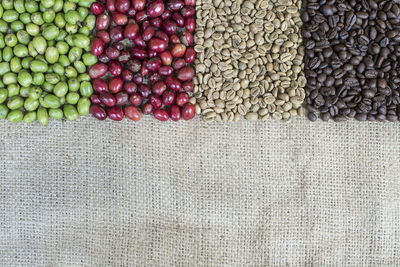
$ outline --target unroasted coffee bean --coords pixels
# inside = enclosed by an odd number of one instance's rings
[[[385,120],[394,121],[400,117],[400,69],[399,65],[400,55],[400,18],[400,7],[398,1],[386,0],[327,0],[304,0],[302,6],[304,13],[302,17],[304,22],[303,33],[305,48],[305,73],[307,78],[306,93],[306,106],[308,110],[308,118],[314,122],[318,116],[323,120],[345,121],[351,118],[361,121],[381,121]]]
[[[194,91],[196,99],[196,112],[202,114],[205,121],[236,121],[243,117],[248,120],[265,120],[270,117],[283,120],[289,122],[292,117],[303,114],[302,104],[306,95],[304,89],[306,82],[303,59],[304,53],[300,31],[303,24],[300,17],[301,1],[297,0],[196,0],[197,20],[196,45],[194,49],[199,53],[195,62],[196,76],[194,80],[195,86]],[[318,45],[320,50],[329,49],[329,42],[313,40],[307,44],[311,49]],[[321,60],[316,58],[314,67],[318,68],[321,64]]]

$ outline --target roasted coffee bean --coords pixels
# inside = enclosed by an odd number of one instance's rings
[[[375,91],[370,89],[367,89],[363,91],[363,96],[367,98],[372,98],[374,97],[376,93]]]
[[[345,30],[347,31],[351,30],[351,29],[356,22],[357,19],[353,11],[351,11],[347,13],[346,17],[345,26]]]
[[[367,114],[363,113],[359,113],[357,114],[356,114],[354,118],[357,120],[362,121],[366,121],[367,119]]]
[[[316,69],[320,66],[321,62],[319,58],[312,58],[309,63],[310,70],[311,69],[313,70]]]
[[[345,121],[351,118],[361,121],[395,121],[399,119],[400,114],[400,1],[381,0],[303,0],[302,7],[305,12],[302,16],[304,24],[303,29],[305,63],[304,70],[307,80],[305,88],[305,99],[309,119],[315,121],[318,116],[323,120]]]
[[[308,112],[308,117],[310,121],[316,121],[318,117],[315,113],[310,112],[309,114]]]
[[[331,114],[327,112],[325,112],[321,114],[321,118],[323,121],[327,121],[331,118]]]
[[[376,79],[378,74],[378,72],[374,70],[367,70],[365,73],[365,78],[370,79]]]
[[[306,49],[313,49],[315,46],[315,42],[312,40],[308,40],[305,44]]]

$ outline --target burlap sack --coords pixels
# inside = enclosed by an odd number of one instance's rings
[[[136,124],[126,121],[119,123],[83,118],[76,122],[51,122],[49,126],[14,124],[1,121],[0,158],[0,265],[51,266],[79,265],[92,266],[131,266],[136,265],[167,266],[395,266],[400,264],[400,125],[391,123],[311,123],[304,119],[298,119],[290,124],[272,121],[252,123],[246,122],[205,124],[198,119],[187,123],[161,123],[149,118]]]

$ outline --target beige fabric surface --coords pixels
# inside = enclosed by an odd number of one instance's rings
[[[47,126],[16,124],[1,121],[0,158],[0,266],[51,266],[131,266],[135,265],[166,266],[376,266],[395,266],[400,264],[400,123],[311,123],[304,119],[298,119],[290,124],[272,121],[252,123],[247,122],[206,124],[197,119],[188,123],[160,123],[148,118],[136,124],[126,121],[121,123],[97,121],[91,118],[82,118],[75,122],[52,122]]]

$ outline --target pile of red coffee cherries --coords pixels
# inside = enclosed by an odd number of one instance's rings
[[[97,119],[104,120],[108,117],[113,120],[119,121],[126,117],[134,121],[139,121],[143,114],[153,114],[158,120],[163,121],[171,120],[175,121],[192,119],[195,115],[195,106],[189,102],[190,98],[189,94],[193,91],[194,87],[192,80],[195,74],[192,64],[197,56],[193,47],[195,26],[195,8],[196,0],[100,0],[92,4],[91,10],[97,17],[96,26],[97,32],[96,37],[91,43],[91,52],[99,58],[99,62],[91,67],[89,71],[95,93],[91,98],[92,103],[91,112]]]

